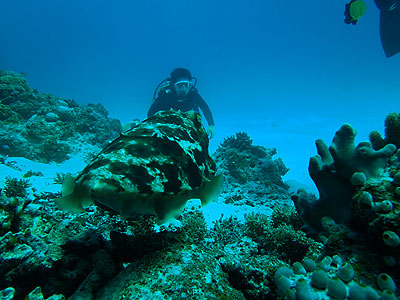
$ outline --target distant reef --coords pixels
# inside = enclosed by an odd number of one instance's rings
[[[267,148],[257,145],[253,145],[253,141],[246,132],[237,132],[235,135],[226,137],[213,154],[213,157],[217,164],[217,168],[224,176],[224,184],[222,192],[226,204],[245,205],[253,206],[260,205],[272,208],[279,202],[281,203],[290,201],[289,187],[283,182],[282,178],[289,170],[285,165],[281,158],[273,158],[277,153],[277,149],[273,148]]]
[[[47,163],[52,162],[62,162],[75,155],[89,152],[96,153],[121,132],[121,125],[119,120],[109,118],[106,110],[100,103],[96,104],[81,105],[72,99],[66,99],[45,93],[41,93],[29,87],[23,74],[10,71],[0,71],[0,154],[4,156],[17,157],[24,157],[34,161]]]

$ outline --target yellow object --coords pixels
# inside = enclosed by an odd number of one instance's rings
[[[353,20],[357,20],[359,19],[365,14],[366,10],[366,5],[364,1],[360,0],[356,0],[350,4],[350,8],[349,11],[350,15]]]

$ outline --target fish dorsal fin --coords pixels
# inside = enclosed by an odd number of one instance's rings
[[[61,188],[62,196],[66,196],[72,193],[74,189],[74,180],[75,180],[71,175],[70,173],[67,173],[64,178],[62,185],[62,190]]]

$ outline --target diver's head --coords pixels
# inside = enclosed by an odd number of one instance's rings
[[[178,68],[171,72],[170,80],[171,78],[171,83],[173,86],[178,96],[183,97],[187,95],[190,91],[193,85],[192,82],[192,78],[191,73],[186,69],[182,68]]]

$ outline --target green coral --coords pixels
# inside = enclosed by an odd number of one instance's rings
[[[253,145],[253,141],[248,134],[249,133],[243,132],[237,132],[236,134],[228,137],[224,139],[225,140],[221,143],[220,147],[228,149],[228,148],[235,149],[239,151],[247,151],[251,154],[258,158],[263,158],[267,156],[267,150],[264,146]],[[270,157],[276,154],[276,149],[272,149],[272,153],[270,153]]]
[[[10,199],[11,198],[5,198],[0,195],[0,236],[2,236],[9,231],[14,232],[18,232],[20,229],[20,223],[21,217],[25,208],[31,201],[24,198],[18,198],[14,197]]]
[[[1,102],[0,105],[0,121],[7,121],[7,123],[12,123],[18,120],[18,114],[13,111],[9,106],[3,105]]]
[[[25,90],[29,90],[29,87],[22,73],[12,72],[11,71],[5,72],[4,71],[0,73],[0,85],[17,88]]]
[[[21,86],[28,89],[29,88],[27,84],[25,79],[23,78],[22,74],[19,74],[13,71],[11,75],[7,74],[2,76],[0,76],[0,84],[13,85]]]
[[[244,230],[247,235],[253,239],[253,240],[258,241],[263,238],[268,229],[271,225],[271,219],[266,215],[262,214],[258,214],[252,213],[253,214],[249,214],[245,215],[245,221]]]
[[[302,220],[293,206],[284,205],[280,205],[273,209],[274,210],[272,214],[271,219],[273,227],[277,228],[281,225],[290,225],[296,230],[300,230],[304,225],[304,221]]]
[[[385,138],[383,138],[381,134],[377,131],[370,132],[369,137],[371,144],[372,142],[373,149],[378,150],[382,148],[388,144],[394,144],[398,149],[400,146],[400,113],[389,113],[386,117],[384,124],[385,128]]]
[[[228,170],[230,175],[238,181],[238,183],[243,184],[249,181],[249,176],[248,171],[251,166],[254,168],[256,161],[255,159],[242,154],[243,153],[237,152],[232,152],[231,155],[226,158],[226,167]]]
[[[0,99],[2,99],[2,104],[8,104],[13,103],[18,100],[19,95],[29,90],[29,88],[26,81],[21,74],[15,72],[5,71],[0,71]]]
[[[385,139],[382,136],[378,131],[371,131],[369,135],[369,139],[373,147],[373,149],[378,150],[382,148],[386,145]]]
[[[387,143],[391,143],[395,145],[397,146],[395,147],[400,147],[400,114],[396,113],[392,113],[388,114],[385,120],[385,139]]]
[[[30,185],[28,181],[23,179],[12,178],[8,175],[5,180],[5,186],[3,190],[5,195],[8,197],[25,197],[27,193],[26,189],[29,188]]]
[[[26,200],[25,196],[27,195],[27,189],[30,185],[28,181],[23,179],[18,179],[7,176],[5,180],[5,185],[0,196],[0,236],[9,231],[18,232],[19,228],[20,218],[22,213],[25,208],[30,202],[30,200]],[[6,196],[4,198],[3,194]]]
[[[296,230],[292,225],[283,223],[274,228],[272,221],[267,216],[260,214],[250,214],[245,216],[246,220],[245,225],[245,233],[255,241],[260,246],[258,247],[267,253],[272,254],[288,262],[301,261],[305,256],[318,254],[322,248],[321,244],[310,238],[308,238],[304,232],[300,230]]]
[[[206,221],[201,211],[197,210],[192,211],[187,211],[183,214],[182,227],[183,225],[182,232],[183,236],[183,240],[192,243],[197,244],[205,239],[208,231]]]
[[[217,244],[224,245],[233,244],[241,238],[243,230],[243,226],[236,217],[231,216],[228,218],[224,218],[221,216],[220,220],[214,221],[214,226],[210,232],[211,236]]]
[[[228,136],[230,137],[225,138],[221,145],[221,147],[229,148],[233,148],[242,151],[250,149],[252,146],[253,141],[252,140],[246,132],[239,132],[235,134],[237,135]]]

